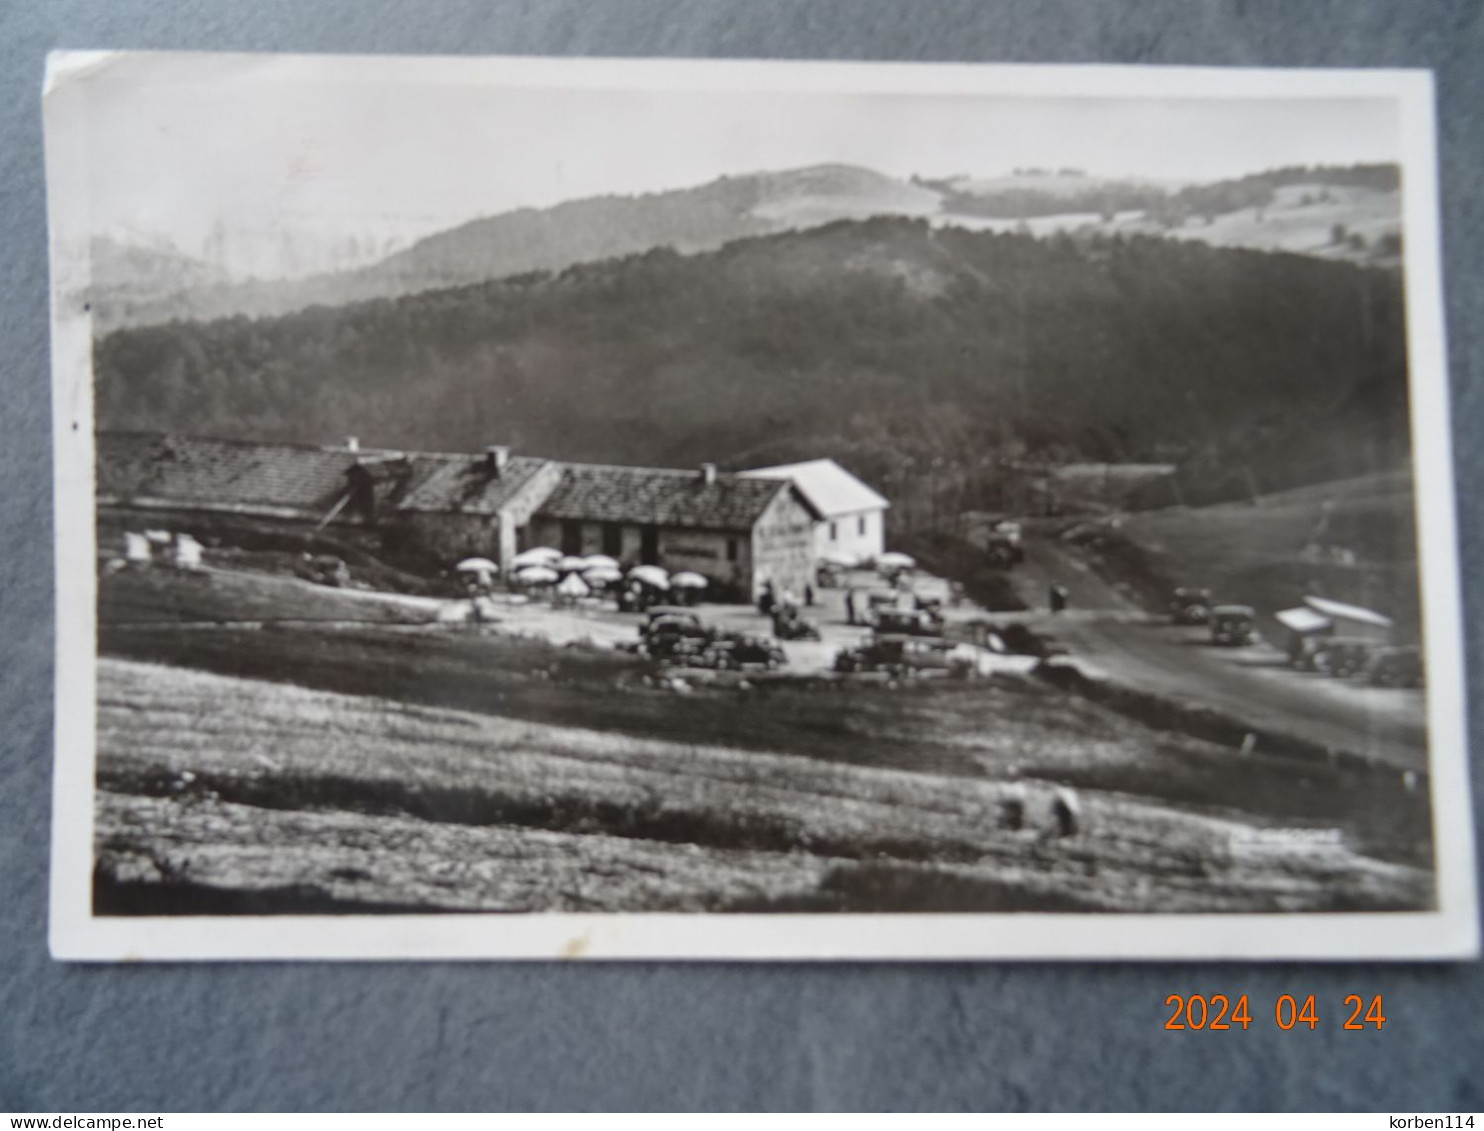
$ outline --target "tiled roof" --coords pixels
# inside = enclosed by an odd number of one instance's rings
[[[122,499],[150,498],[200,505],[262,506],[324,513],[347,491],[346,473],[356,460],[350,451],[136,433],[101,433],[96,438],[98,495]]]
[[[540,514],[555,518],[701,528],[716,530],[750,530],[778,493],[791,488],[778,480],[748,479],[729,474],[719,474],[708,484],[699,471],[641,468],[607,465],[565,464],[559,484],[540,508]]]
[[[511,457],[499,477],[490,476],[486,457],[477,455],[387,452],[135,433],[101,433],[96,437],[98,496],[124,500],[148,498],[198,506],[272,507],[323,516],[348,492],[350,470],[360,465],[373,481],[378,506],[405,512],[455,512],[494,514],[529,482],[548,461],[525,457]]]
[[[763,468],[741,472],[744,477],[755,478],[786,479],[794,483],[797,488],[824,517],[834,517],[889,507],[888,501],[833,460],[819,459],[805,462]]]
[[[538,458],[511,456],[498,477],[491,476],[486,456],[432,455],[410,456],[417,473],[396,504],[401,511],[495,514],[516,496],[549,461]]]

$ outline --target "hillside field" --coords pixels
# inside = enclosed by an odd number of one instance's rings
[[[410,625],[144,623],[130,610],[141,590],[105,577],[101,603],[97,901],[104,913],[594,909],[779,910],[1257,910],[1421,907],[1431,900],[1428,802],[1384,770],[1249,754],[1148,725],[1033,678],[848,685],[811,680],[672,686],[645,662],[613,652],[506,637],[490,631]],[[1057,790],[1070,790],[1080,813],[1076,834],[1060,836],[1051,810]]]
[[[1265,615],[1295,605],[1308,593],[1378,609],[1395,619],[1399,637],[1417,637],[1420,621],[1414,494],[1410,473],[1403,470],[1319,484],[1260,497],[1255,501],[1143,512],[1069,532],[1070,538],[1092,551],[1095,565],[1113,578],[1130,584],[1153,611],[1165,610],[1171,587],[1181,585],[1211,588],[1219,601],[1252,605]]]

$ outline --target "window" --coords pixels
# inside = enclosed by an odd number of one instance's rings
[[[582,554],[582,525],[580,521],[574,520],[563,520],[561,530],[561,548],[564,555],[577,556]]]
[[[830,525],[829,536],[831,541],[837,540],[837,523],[831,521]]]
[[[727,558],[729,562],[737,562],[739,555],[739,547],[738,540],[730,537],[727,541]]]
[[[861,536],[865,536],[867,532],[867,517],[863,515],[858,518],[858,534]]]
[[[603,553],[618,560],[622,556],[622,527],[620,523],[609,522],[603,524],[602,537]]]

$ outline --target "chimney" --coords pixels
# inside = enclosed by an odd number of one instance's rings
[[[357,436],[347,436],[345,442],[346,450],[353,453],[359,451],[359,441]]]
[[[702,482],[708,486],[715,484],[717,475],[717,467],[715,463],[705,462],[700,465],[700,470]]]
[[[497,478],[502,475],[508,464],[510,452],[509,447],[504,445],[491,445],[486,448],[487,465],[490,475]]]

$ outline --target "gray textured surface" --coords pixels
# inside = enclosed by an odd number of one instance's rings
[[[1432,67],[1439,78],[1445,251],[1470,655],[1481,672],[1484,527],[1472,488],[1484,466],[1484,342],[1478,317],[1484,284],[1484,4],[1474,2],[1182,2],[854,3],[456,2],[449,0],[99,0],[93,3],[0,2],[0,462],[0,718],[0,1109],[75,1110],[710,1107],[1079,1108],[1367,1108],[1453,1111],[1484,1108],[1484,968],[1245,966],[788,966],[324,965],[91,968],[55,966],[45,952],[52,645],[50,466],[44,215],[38,95],[45,51],[55,46],[433,53],[443,52]],[[1260,1020],[1247,1033],[1174,1033],[1161,1030],[1168,992],[1249,992]],[[1317,993],[1329,1007],[1319,1032],[1280,1032],[1266,1018],[1266,1004],[1282,992]],[[1337,1007],[1349,992],[1386,994],[1384,1032],[1341,1032]],[[1471,679],[1473,733],[1484,723],[1479,676]]]

